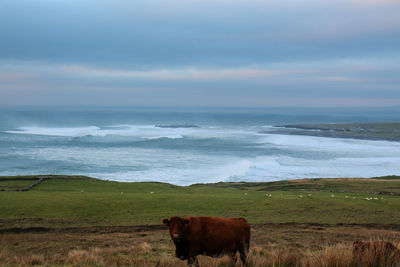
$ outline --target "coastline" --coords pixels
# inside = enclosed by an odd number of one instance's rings
[[[262,131],[259,133],[268,134],[300,135],[320,137],[337,138],[357,139],[379,141],[391,141],[400,142],[400,122],[394,122],[392,123],[360,123],[338,124],[334,123],[330,124],[302,124],[284,125],[274,126],[274,131]]]

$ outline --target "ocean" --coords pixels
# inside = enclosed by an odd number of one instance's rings
[[[197,183],[232,182],[236,181],[261,182],[289,179],[343,177],[369,177],[400,174],[400,142],[347,139],[278,134],[274,133],[275,126],[302,123],[335,123],[400,121],[400,108],[360,109],[321,109],[272,108],[268,109],[224,108],[171,108],[63,107],[1,107],[0,112],[0,175],[64,174],[71,175],[85,175],[102,179],[127,182],[146,181],[155,181],[181,185],[188,185]]]

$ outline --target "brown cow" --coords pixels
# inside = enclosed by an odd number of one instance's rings
[[[244,218],[229,218],[207,217],[186,217],[184,218],[175,216],[170,219],[166,218],[162,220],[163,224],[169,227],[169,231],[176,248],[176,257],[182,260],[187,260],[190,267],[194,262],[197,267],[198,263],[196,256],[203,254],[214,257],[224,254],[231,255],[232,259],[236,262],[236,253],[238,250],[242,262],[246,265],[246,255],[248,251],[250,242],[250,226]]]
[[[391,258],[396,261],[400,259],[400,252],[398,248],[391,243],[390,242],[378,240],[379,241],[354,241],[353,246],[353,257],[359,258],[372,257],[380,257],[382,256],[386,258]]]

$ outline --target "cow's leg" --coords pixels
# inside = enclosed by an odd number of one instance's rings
[[[239,250],[240,256],[240,258],[244,266],[247,266],[247,255],[248,249],[243,247],[242,246]]]
[[[236,264],[237,260],[236,253],[238,251],[234,251],[233,253],[232,251],[231,257],[234,264]]]
[[[195,267],[199,267],[198,259],[194,256],[189,256],[188,261],[188,266],[192,267],[191,266],[193,265],[194,262]]]
[[[247,257],[245,252],[240,252],[240,257],[242,262],[244,266],[247,266]]]

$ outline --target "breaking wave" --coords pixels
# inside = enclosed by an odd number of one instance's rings
[[[275,125],[294,121],[284,121],[286,117],[272,116],[274,123],[252,114],[207,113],[203,118],[199,114],[191,115],[179,113],[172,114],[116,111],[110,114],[94,112],[77,112],[74,117],[71,112],[63,113],[27,115],[23,113],[13,117],[18,119],[0,120],[0,175],[50,174],[77,174],[118,181],[158,181],[181,185],[227,181],[270,181],[288,179],[326,177],[367,177],[400,174],[400,142],[376,141],[276,134],[267,133],[276,129]],[[19,119],[23,115],[28,116],[26,120]]]

